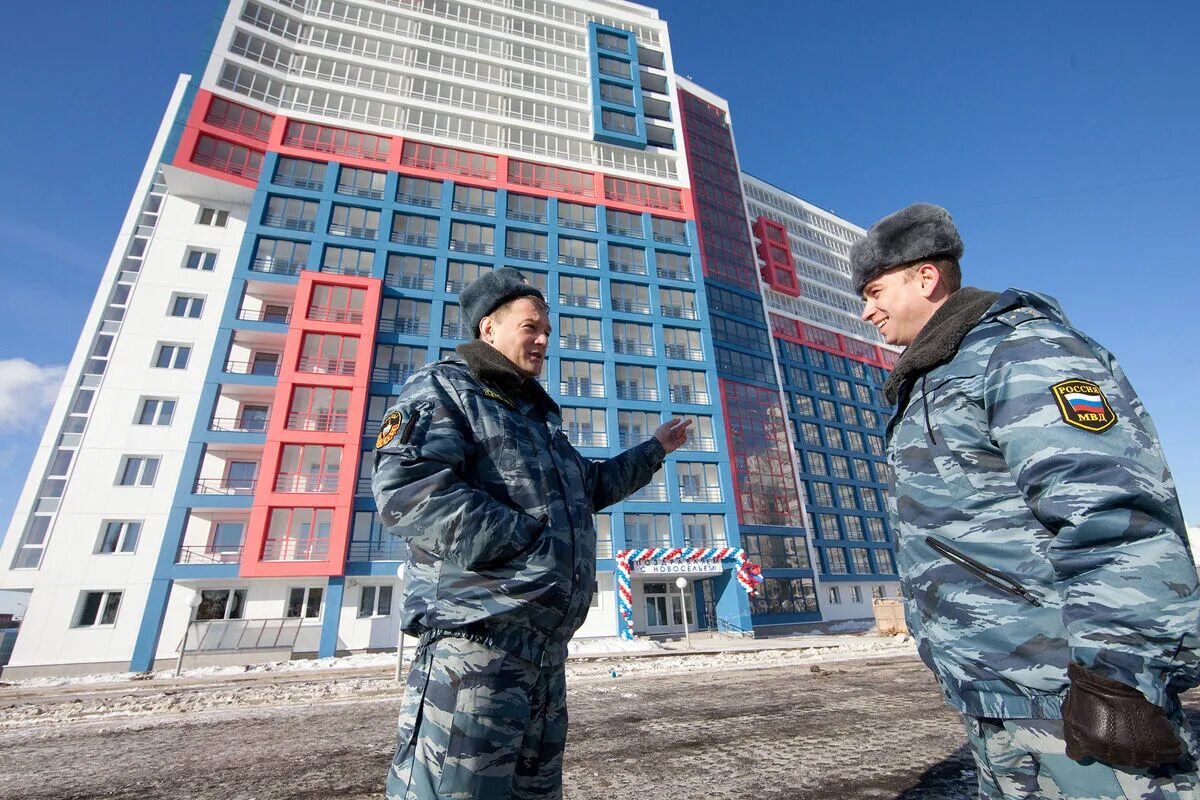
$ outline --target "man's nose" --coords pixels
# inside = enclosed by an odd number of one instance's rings
[[[870,316],[874,313],[874,307],[873,302],[868,300],[864,303],[864,307],[860,317],[863,321],[868,321]]]

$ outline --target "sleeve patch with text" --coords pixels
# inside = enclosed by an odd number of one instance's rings
[[[1080,379],[1069,379],[1053,385],[1050,388],[1063,420],[1068,424],[1081,429],[1098,433],[1107,430],[1117,422],[1117,417],[1099,386],[1093,382]]]

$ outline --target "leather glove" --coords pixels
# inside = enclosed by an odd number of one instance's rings
[[[1079,762],[1089,757],[1111,766],[1135,768],[1145,768],[1179,761],[1185,754],[1185,749],[1164,711],[1149,701],[1137,690],[1117,681],[1111,680],[1073,662],[1068,664],[1069,691],[1063,706],[1064,735],[1067,757]]]

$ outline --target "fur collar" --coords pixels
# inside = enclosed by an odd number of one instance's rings
[[[949,362],[955,355],[963,338],[979,321],[1000,295],[971,287],[964,287],[952,294],[942,306],[936,310],[910,346],[904,351],[883,387],[888,402],[895,404],[903,387],[909,381],[941,364]]]
[[[467,364],[473,375],[482,382],[493,385],[505,393],[525,401],[544,412],[551,411],[558,414],[558,407],[537,380],[522,373],[515,364],[495,348],[481,340],[474,340],[457,346],[456,352]]]

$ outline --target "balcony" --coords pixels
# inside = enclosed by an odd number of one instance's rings
[[[681,319],[698,320],[699,318],[698,313],[694,307],[689,306],[667,305],[661,305],[661,311],[662,315],[668,317]]]
[[[338,481],[339,477],[337,473],[280,473],[277,477],[274,491],[285,493],[304,493],[327,494],[336,493],[338,489]]]
[[[511,247],[505,247],[505,254],[507,257],[533,261],[546,261],[548,257],[548,251],[544,249],[531,249]]]
[[[691,452],[717,452],[717,446],[715,438],[709,437],[689,436],[687,442],[679,448],[680,451]]]
[[[602,431],[599,432],[568,428],[564,428],[563,431],[570,443],[577,447],[608,447],[608,442],[607,433]]]
[[[403,384],[415,371],[418,367],[411,365],[403,365],[399,366],[377,366],[372,369],[371,378],[372,381],[398,384]],[[372,428],[368,423],[368,431]],[[383,420],[379,420],[380,425]]]
[[[259,273],[294,276],[298,276],[307,262],[278,259],[270,257],[253,258],[249,266],[250,271]]]
[[[604,383],[593,383],[589,381],[578,381],[569,379],[560,381],[560,394],[564,396],[584,398],[594,398],[601,399],[606,396]]]
[[[511,220],[541,224],[547,224],[548,219],[545,213],[540,214],[515,211],[510,209],[505,216]]]
[[[648,269],[645,263],[626,262],[610,259],[609,264],[610,270],[613,272],[643,276],[648,276]]]
[[[644,231],[640,228],[635,228],[624,226],[609,224],[606,226],[608,234],[630,238],[636,238],[640,239],[644,238]]]
[[[277,174],[272,178],[272,183],[276,185],[285,186],[309,190],[321,190],[325,184],[323,179],[318,180],[308,177],[302,177],[295,175],[281,174]]]
[[[237,311],[236,319],[244,321],[257,321],[280,324],[289,324],[291,315],[290,310],[284,313],[266,308],[262,308],[253,310],[242,308]]]
[[[653,235],[654,242],[683,245],[687,245],[689,241],[686,233],[675,234],[655,231]]]
[[[351,541],[348,548],[347,561],[402,561],[406,559],[408,553],[406,543],[397,537],[393,537],[389,540],[373,542],[359,542]]]
[[[657,267],[656,271],[659,278],[681,281],[691,282],[693,279],[691,269],[674,269]]]
[[[347,431],[348,414],[343,412],[338,413],[330,412],[307,413],[301,412],[289,412],[287,419],[286,429],[291,430],[342,433]]]
[[[333,264],[325,264],[320,267],[320,272],[327,274],[346,275],[356,277],[372,277],[372,269],[368,266]]]
[[[389,273],[384,276],[383,282],[386,287],[397,289],[401,289],[432,290],[434,284],[432,275],[421,275],[391,274]]]
[[[326,358],[315,356],[303,356],[299,359],[296,371],[311,374],[323,374],[345,376],[351,376],[356,372],[357,360],[351,359]]]
[[[681,360],[700,361],[704,361],[704,355],[702,349],[693,348],[683,345],[666,344],[665,348],[665,352],[668,358]]]
[[[564,305],[581,308],[601,309],[602,305],[599,297],[595,296],[572,294],[559,294],[559,305]]]
[[[656,355],[653,344],[645,344],[634,340],[622,338],[614,338],[613,343],[615,353],[622,354],[652,357]]]
[[[279,364],[275,362],[254,362],[231,360],[224,363],[223,372],[229,374],[264,376],[272,376],[277,377],[279,373]]]
[[[706,405],[710,403],[709,394],[705,391],[700,391],[684,387],[674,386],[669,389],[670,401],[674,403]]]
[[[396,197],[397,202],[411,205],[429,208],[436,208],[441,206],[441,197],[432,197],[428,195],[418,195],[402,192],[397,192]]]
[[[599,268],[599,261],[598,257],[588,256],[566,255],[560,254],[559,259],[560,264],[580,267],[595,268]]]
[[[207,545],[189,546],[180,546],[176,564],[228,564],[240,562],[242,554],[244,548],[240,546],[235,548],[224,547],[216,548]]]
[[[393,232],[389,238],[392,243],[429,248],[433,248],[437,246],[437,237],[418,234],[410,234],[398,232]]]
[[[327,306],[311,306],[308,311],[306,316],[308,320],[360,324],[363,319],[363,312],[359,310],[342,308],[335,308]]]
[[[449,339],[460,339],[465,340],[473,337],[466,324],[462,323],[444,322],[442,326],[442,337]]]
[[[337,193],[352,196],[367,198],[377,200],[383,200],[385,195],[382,189],[378,189],[344,184],[339,184],[336,189]]]
[[[268,419],[264,417],[217,417],[210,418],[209,430],[216,432],[231,432],[264,433],[267,428]]]
[[[457,201],[452,201],[452,210],[461,212],[487,216],[495,216],[495,205],[480,205]]]
[[[297,561],[304,562],[328,560],[329,552],[329,541],[325,539],[306,540],[284,539],[267,539],[264,544],[262,556],[262,561]]]
[[[334,223],[330,223],[328,229],[328,233],[332,235],[362,239],[369,240],[374,240],[378,238],[379,228],[363,226],[353,226]]]
[[[269,214],[263,217],[263,224],[268,226],[292,230],[307,232],[313,232],[315,229],[315,219],[309,219],[301,217],[292,217],[281,215]]]
[[[201,478],[196,480],[193,489],[193,494],[206,495],[215,495],[232,496],[253,495],[257,483],[256,479],[233,478]]]
[[[390,319],[380,319],[377,330],[382,333],[389,333],[406,335],[427,336],[430,332],[430,325],[427,319],[401,317]]]
[[[631,495],[626,499],[636,501],[666,501],[668,498],[667,486],[663,484],[649,484]]]
[[[648,303],[634,300],[623,299],[614,297],[611,301],[612,310],[618,312],[643,315],[647,315],[651,313],[651,308]]]
[[[699,502],[722,502],[722,494],[719,487],[713,487],[687,486],[681,484],[679,487],[680,497],[682,501]]]
[[[579,230],[590,231],[594,232],[598,230],[597,224],[594,220],[586,219],[564,219],[561,215],[558,219],[558,227]]]
[[[620,447],[627,448],[635,446],[647,440],[651,434],[638,431],[620,431],[618,437],[618,442]]]
[[[618,382],[616,385],[616,395],[618,399],[650,401],[658,401],[660,397],[657,387],[631,385]]]
[[[454,251],[477,254],[490,255],[494,254],[495,250],[493,244],[489,242],[472,242],[468,241],[451,239],[449,243],[449,249]]]
[[[600,352],[604,352],[604,346],[602,340],[579,335],[569,334],[560,335],[560,348],[581,351]]]

